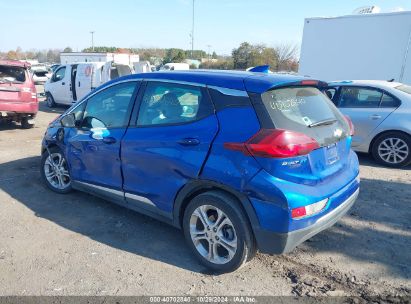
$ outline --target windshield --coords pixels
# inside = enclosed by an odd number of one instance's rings
[[[401,85],[394,88],[396,89],[411,95],[411,86],[407,85]]]
[[[26,78],[25,68],[21,67],[11,66],[0,65],[0,82],[16,82],[21,83],[25,82]]]
[[[312,87],[291,87],[271,90],[262,94],[262,100],[266,108],[273,123],[276,128],[290,130],[303,133],[317,140],[320,145],[329,145],[349,135],[349,127],[343,116],[329,99],[316,88]]]

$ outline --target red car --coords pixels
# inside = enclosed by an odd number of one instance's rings
[[[23,128],[32,128],[35,123],[35,118],[39,107],[35,85],[31,76],[28,70],[30,66],[29,63],[11,60],[0,60],[0,122],[4,121],[9,122],[20,122]]]

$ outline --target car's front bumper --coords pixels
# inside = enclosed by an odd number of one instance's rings
[[[258,228],[254,230],[255,236],[259,250],[264,253],[277,254],[286,253],[292,251],[295,247],[316,234],[332,226],[342,217],[347,213],[357,199],[359,192],[359,188],[336,208],[329,212],[319,219],[313,224],[307,227],[297,230],[291,231],[287,233],[278,233]]]

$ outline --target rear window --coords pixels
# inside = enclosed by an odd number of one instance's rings
[[[21,82],[21,83],[26,81],[26,77],[25,68],[21,67],[10,66],[4,65],[0,65],[0,83],[7,82],[17,82],[17,83]]]
[[[273,123],[276,128],[290,130],[303,133],[317,140],[320,145],[328,145],[336,142],[342,138],[349,135],[349,127],[343,116],[330,100],[316,88],[312,87],[291,87],[271,90],[262,94],[262,101]]]
[[[401,85],[394,88],[398,90],[399,90],[408,94],[411,94],[411,86],[405,85]]]

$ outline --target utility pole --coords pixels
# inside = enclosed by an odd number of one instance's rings
[[[211,48],[212,46],[211,45],[207,45],[208,49],[208,59],[209,63],[211,60]]]
[[[193,0],[192,3],[192,23],[191,40],[191,48],[192,46],[191,53],[191,59],[194,59],[193,55],[194,47],[194,33],[195,17],[195,0]]]
[[[91,42],[92,50],[94,53],[94,35],[95,31],[90,31],[91,35]]]

